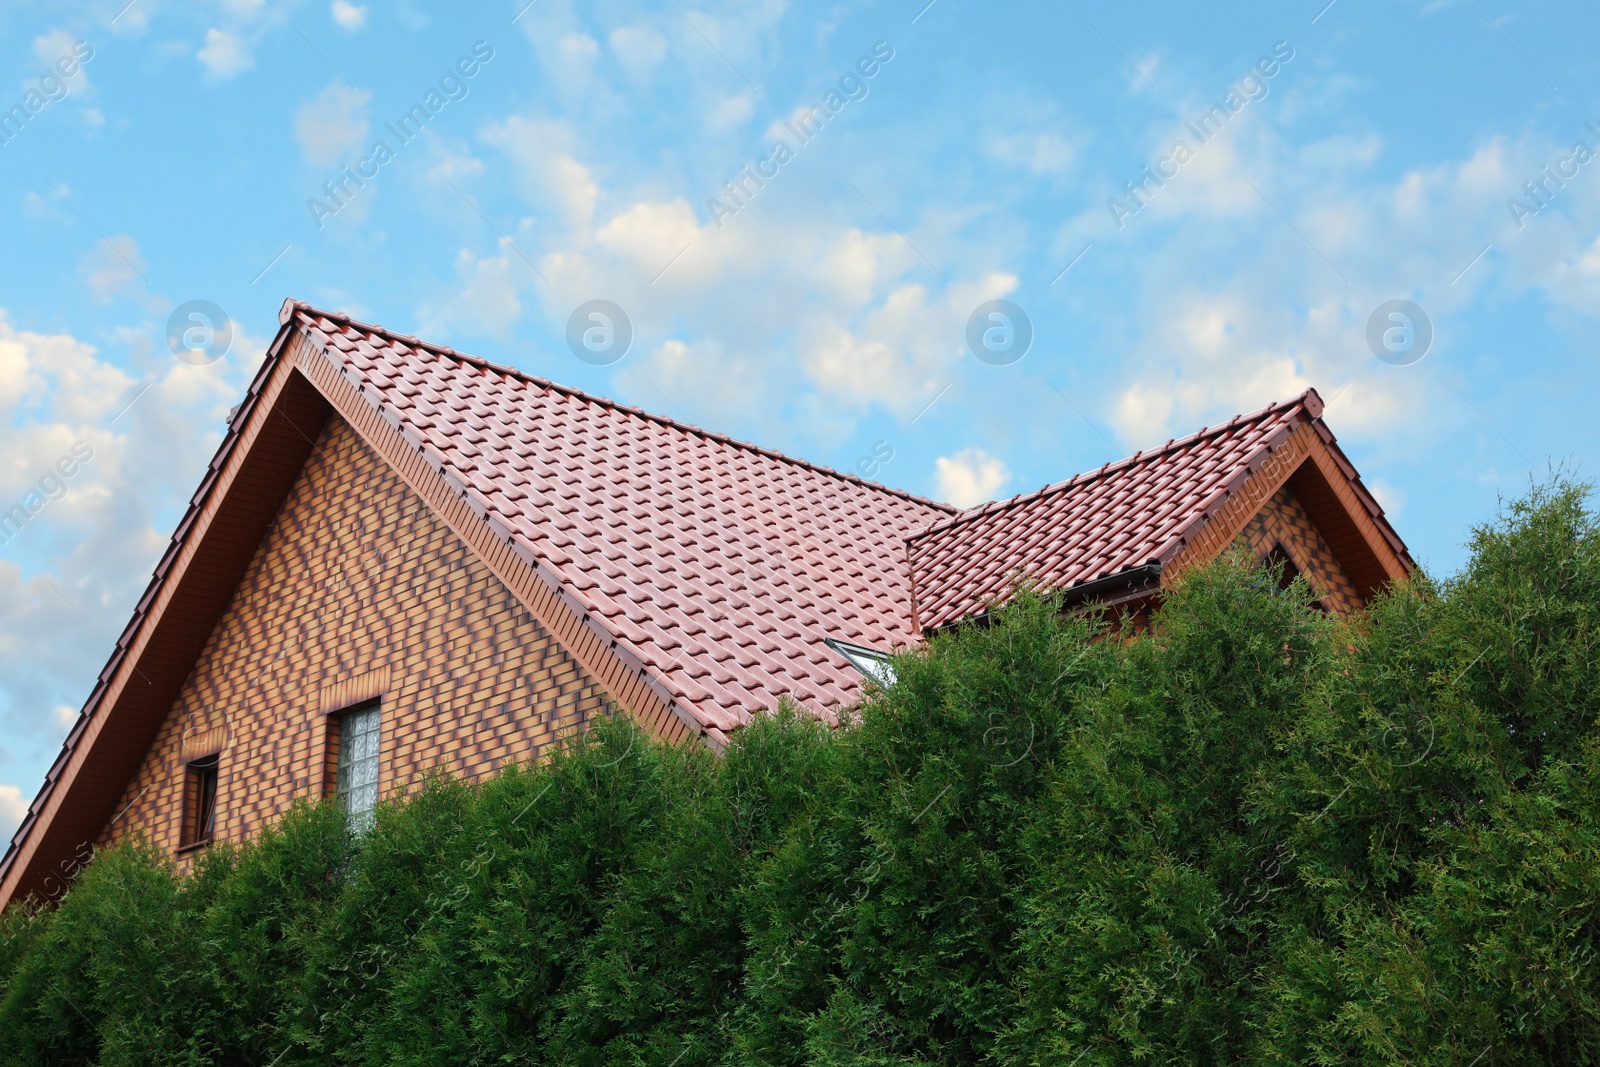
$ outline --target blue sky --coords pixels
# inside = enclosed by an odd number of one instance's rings
[[[898,486],[965,504],[1031,489],[1315,385],[1329,402],[1326,419],[1424,565],[1442,575],[1459,567],[1468,530],[1553,461],[1595,471],[1596,317],[1600,302],[1600,116],[1592,6],[1481,1],[1183,4],[902,2],[803,7],[767,2],[360,4],[339,0],[22,2],[0,8],[0,118],[20,104],[0,144],[0,505],[46,502],[0,550],[0,833],[14,828],[125,622],[275,327],[278,305],[289,295]],[[599,298],[621,307],[634,334],[626,355],[607,366],[577,358],[566,340],[573,309]],[[192,299],[224,308],[234,335],[222,359],[178,361],[166,340],[169,315]],[[1022,359],[977,359],[965,340],[974,310],[995,299],[1019,306],[1034,336]],[[1394,299],[1420,306],[1433,335],[1423,359],[1378,360],[1367,338],[1372,312]],[[417,105],[421,130],[390,130]]]

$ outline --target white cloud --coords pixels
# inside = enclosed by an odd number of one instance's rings
[[[595,235],[597,242],[618,257],[630,261],[635,268],[648,272],[652,278],[702,235],[692,208],[684,199],[677,199],[666,203],[638,202],[602,225]]]
[[[799,358],[811,382],[826,393],[863,409],[877,403],[905,418],[911,418],[956,377],[956,362],[964,356],[964,323],[975,306],[1015,290],[1017,278],[996,272],[973,282],[957,282],[933,297],[919,282],[901,283],[852,322],[838,314],[818,314],[800,334]]]
[[[1237,141],[1247,136],[1246,126],[1256,117],[1247,109],[1233,118],[1223,133],[1195,149],[1195,157],[1182,165],[1177,174],[1156,192],[1145,211],[1152,218],[1136,217],[1128,221],[1128,226],[1159,220],[1173,220],[1196,216],[1230,218],[1265,207],[1250,183],[1262,185],[1263,177],[1259,172],[1248,182]],[[1164,157],[1172,147],[1170,142],[1151,158]],[[1118,195],[1128,202],[1126,191],[1119,190]]]
[[[483,160],[468,154],[457,154],[446,147],[437,154],[437,160],[429,169],[429,178],[444,179],[458,185],[466,181],[481,177],[484,171]]]
[[[213,28],[207,30],[204,46],[197,51],[197,57],[213,77],[221,79],[230,78],[254,66],[254,60],[242,38],[230,31]]]
[[[523,250],[541,249],[537,266],[550,283],[536,282],[503,248],[480,259],[467,251],[457,262],[459,286],[433,308],[428,321],[444,323],[472,303],[486,307],[481,328],[504,332],[535,298],[546,322],[559,330],[578,303],[601,296],[621,304],[635,324],[635,346],[614,372],[619,389],[651,407],[673,404],[689,419],[747,433],[750,410],[782,410],[786,418],[764,424],[794,438],[770,443],[803,451],[825,437],[847,434],[874,407],[908,421],[963,371],[965,323],[974,306],[1015,290],[1017,277],[991,270],[942,284],[898,232],[873,232],[770,209],[758,198],[722,227],[701,223],[690,200],[645,190],[630,196],[604,188],[578,154],[572,129],[542,118],[515,116],[487,128],[482,137],[517,164],[526,195],[540,216],[537,240],[516,238]],[[917,245],[936,249],[938,241],[907,223]],[[565,233],[545,225],[545,211],[565,222]]]
[[[610,34],[609,41],[611,48],[619,63],[629,75],[638,80],[645,80],[663,60],[667,52],[667,42],[664,36],[651,27],[642,25],[619,27]]]
[[[1110,421],[1130,448],[1147,448],[1212,421],[1251,411],[1316,386],[1325,400],[1338,399],[1329,409],[1341,429],[1363,429],[1393,424],[1419,403],[1424,380],[1378,363],[1367,351],[1355,317],[1368,296],[1346,293],[1303,311],[1296,309],[1267,275],[1276,260],[1211,289],[1165,293],[1161,299],[1162,314],[1130,345],[1134,376],[1121,387],[1113,400]]]
[[[534,202],[555,202],[575,239],[580,243],[589,240],[600,189],[589,169],[575,159],[569,149],[571,137],[564,125],[546,120],[513,116],[500,123],[489,125],[483,135],[483,140],[506,154],[517,166],[522,177],[525,195]]]
[[[29,801],[23,797],[21,789],[17,785],[0,784],[0,838],[8,841],[20,825],[28,810]]]
[[[319,93],[317,97],[297,110],[294,121],[295,135],[305,161],[315,166],[327,166],[341,161],[362,148],[370,127],[365,113],[372,94],[368,91],[352,88],[335,79]]]
[[[948,457],[936,458],[936,492],[940,498],[958,507],[967,508],[995,499],[997,492],[1011,477],[1003,461],[977,448],[968,448]]]
[[[42,66],[60,74],[55,68],[57,61],[65,57],[73,58],[77,68],[73,75],[64,79],[74,92],[89,88],[89,79],[83,64],[76,61],[75,45],[82,39],[64,29],[56,28],[36,37],[33,42],[34,56]]]
[[[94,299],[99,302],[108,302],[125,290],[134,289],[144,280],[142,274],[145,264],[135,239],[127,235],[118,235],[96,243],[94,249],[83,257],[80,267]]]
[[[1382,143],[1367,135],[1290,146],[1267,123],[1241,124],[1253,111],[1240,115],[1120,230],[1087,215],[1062,230],[1061,248],[1133,246],[1137,250],[1137,292],[1142,294],[1128,345],[1116,354],[1127,369],[1111,400],[1111,421],[1129,447],[1142,447],[1315,386],[1329,403],[1329,418],[1340,432],[1419,432],[1418,412],[1437,410],[1428,398],[1461,342],[1450,320],[1474,306],[1484,285],[1539,291],[1556,304],[1588,316],[1600,302],[1600,188],[1589,182],[1570,182],[1555,201],[1519,229],[1507,210],[1486,210],[1518,192],[1524,180],[1566,150],[1555,142],[1489,140],[1463,158],[1411,169],[1392,179],[1373,180],[1369,169],[1382,158]],[[1366,323],[1377,305],[1400,297],[1422,305],[1434,325],[1434,344],[1422,362],[1403,368],[1380,363],[1367,347]],[[1200,255],[1229,267],[1213,280],[1184,267]],[[1463,269],[1493,246],[1464,276]]]
[[[554,58],[557,74],[568,89],[581,88],[590,82],[594,62],[600,51],[599,42],[585,34],[576,33],[563,35],[559,41]]]
[[[585,34],[569,34],[562,37],[560,44],[560,49],[562,53],[586,65],[599,55],[599,44],[595,39]]]
[[[1058,133],[1048,131],[1034,134],[1012,134],[996,136],[989,142],[988,151],[992,157],[1010,166],[1038,175],[1059,175],[1069,170],[1076,156],[1075,148],[1067,139]]]
[[[445,335],[448,331],[442,327],[445,322],[468,322],[498,338],[508,340],[512,334],[514,325],[523,312],[519,291],[532,280],[529,270],[513,248],[510,237],[499,240],[499,255],[476,258],[466,249],[459,250],[456,263],[457,273],[462,280],[461,288],[452,296],[449,308],[433,312],[430,319],[441,323],[440,334]]]
[[[336,24],[348,31],[354,32],[359,30],[364,26],[367,12],[367,7],[350,3],[346,0],[333,0],[331,7],[331,15]]]
[[[796,135],[791,132],[791,128],[807,131],[814,131],[817,127],[816,112],[812,109],[819,105],[802,103],[795,106],[789,114],[770,123],[764,133],[764,140],[771,142],[783,141],[792,144],[796,139]]]
[[[753,104],[750,94],[746,92],[721,100],[714,106],[708,119],[708,128],[715,133],[724,133],[737,128],[749,120],[753,112]]]

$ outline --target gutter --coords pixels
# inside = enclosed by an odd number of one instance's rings
[[[1120,603],[1159,589],[1163,563],[1156,561],[1141,566],[1079,584],[1057,592],[1063,607],[1075,606],[1088,601],[1095,601],[1108,605]]]
[[[1066,610],[1091,604],[1108,607],[1143,598],[1159,591],[1163,565],[1159,560],[1048,593],[1048,597],[1056,600],[1061,609]],[[963,616],[933,630],[925,631],[925,635],[952,630],[963,625],[987,625],[992,617],[987,609],[982,614]]]

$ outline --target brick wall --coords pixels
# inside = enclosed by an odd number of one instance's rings
[[[1278,490],[1242,530],[1241,535],[1259,555],[1266,556],[1275,545],[1280,545],[1324,605],[1335,614],[1349,614],[1363,606],[1363,600],[1341,565],[1316,528],[1305,509],[1286,486]]]
[[[534,760],[561,735],[572,734],[607,707],[605,693],[495,577],[360,438],[348,424],[333,416],[288,495],[99,842],[104,845],[140,831],[170,855],[179,849],[186,760],[219,751],[216,838],[241,841],[282,814],[294,799],[332,790],[328,714],[374,696],[382,696],[380,795],[402,793],[433,767],[473,777],[492,773],[508,762]]]

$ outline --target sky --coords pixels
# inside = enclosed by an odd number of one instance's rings
[[[520,1],[441,4],[295,0],[7,2],[0,15],[0,512],[22,503],[29,521],[0,535],[0,835],[16,827],[122,630],[292,297],[901,488],[963,505],[1025,492],[1315,386],[1327,421],[1423,567],[1442,577],[1461,567],[1471,529],[1556,466],[1592,477],[1600,439],[1592,408],[1600,292],[1600,10],[1573,2],[1515,6],[1504,0],[979,3],[947,0],[796,6],[777,0]]]

